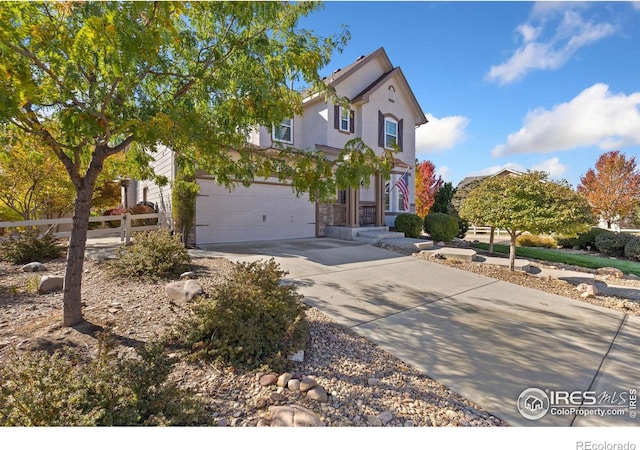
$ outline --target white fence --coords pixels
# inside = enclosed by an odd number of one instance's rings
[[[472,232],[475,236],[479,233],[490,233],[491,229],[491,227],[487,226],[478,226],[470,225],[468,231],[468,232]],[[505,230],[501,230],[497,228],[493,231],[495,231],[495,235],[496,235],[500,236],[501,232],[504,234],[508,234]]]
[[[163,213],[138,214],[126,214],[114,216],[108,216],[90,217],[89,223],[102,222],[120,222],[120,225],[115,227],[108,227],[88,230],[87,238],[104,237],[110,237],[119,236],[121,241],[125,241],[126,245],[130,243],[131,233],[136,232],[158,229],[166,226]],[[50,227],[56,225],[72,224],[72,218],[64,218],[60,219],[50,219],[15,222],[0,222],[0,228],[7,228],[30,227],[35,226]],[[133,226],[132,221],[157,219],[157,223],[153,225]],[[66,238],[70,236],[71,231],[60,231],[52,234],[59,238]]]

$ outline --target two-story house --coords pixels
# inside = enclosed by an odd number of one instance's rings
[[[304,149],[322,150],[329,157],[336,157],[348,140],[358,137],[379,154],[386,148],[398,148],[395,167],[389,180],[375,177],[368,188],[350,189],[336,193],[336,201],[328,204],[309,201],[309,196],[296,197],[289,185],[280,183],[276,180],[256,181],[249,187],[239,186],[230,192],[205,173],[196,177],[200,188],[196,204],[195,229],[190,239],[196,244],[329,236],[346,236],[335,231],[339,228],[355,229],[367,226],[392,226],[397,215],[403,212],[414,212],[414,200],[415,128],[427,120],[401,69],[393,66],[385,50],[381,48],[366,56],[362,56],[346,67],[334,71],[325,81],[336,90],[337,96],[350,98],[350,108],[331,104],[324,96],[312,95],[305,99],[303,114],[284,121],[274,129],[260,128],[247,137],[252,144],[266,148],[281,145]],[[136,193],[136,199],[155,203],[170,217],[170,188],[161,189],[149,182],[139,182],[132,191]],[[157,173],[167,176],[171,183],[175,173],[172,152],[167,148],[159,150],[154,166]]]

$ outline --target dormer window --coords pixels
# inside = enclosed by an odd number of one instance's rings
[[[388,100],[391,102],[395,102],[395,89],[393,85],[390,85],[388,89]]]
[[[284,119],[279,126],[274,127],[273,132],[273,140],[276,141],[291,144],[293,144],[293,119]]]

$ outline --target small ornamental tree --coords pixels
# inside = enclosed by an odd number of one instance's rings
[[[416,164],[415,173],[415,190],[416,214],[422,217],[426,216],[433,204],[435,195],[441,187],[443,183],[441,176],[436,176],[435,170],[435,166],[432,162],[427,160]]]
[[[585,197],[591,206],[595,214],[607,222],[607,228],[611,228],[611,224],[617,220],[623,219],[631,215],[640,203],[640,171],[636,168],[635,157],[627,158],[617,150],[601,154],[595,165],[595,169],[589,169],[581,178],[577,189],[579,193]]]
[[[558,182],[549,180],[547,173],[535,171],[526,173],[516,177],[490,177],[485,180],[463,200],[460,212],[461,216],[472,222],[485,224],[507,230],[510,235],[510,269],[514,271],[516,241],[517,237],[526,231],[535,234],[552,233],[556,232],[568,234],[572,234],[585,229],[592,220],[590,208],[584,198],[574,192],[565,180]]]
[[[326,39],[298,26],[299,20],[320,7],[314,2],[166,2],[5,2],[0,9],[0,123],[8,123],[37,138],[62,163],[76,193],[63,293],[63,324],[70,327],[82,321],[81,282],[92,195],[107,160],[123,153],[139,172],[151,178],[149,164],[159,144],[173,149],[186,161],[211,175],[218,183],[232,188],[236,183],[251,184],[256,177],[289,180],[296,194],[308,192],[312,200],[328,198],[340,189],[366,182],[376,173],[387,177],[392,161],[388,152],[380,156],[360,141],[350,141],[332,162],[322,152],[285,148],[268,152],[248,145],[248,133],[258,125],[270,127],[303,112],[303,93],[289,88],[291,80],[308,87],[306,91],[334,97],[334,92],[323,81],[318,71],[328,63],[334,51],[340,51],[350,37],[346,31]]]

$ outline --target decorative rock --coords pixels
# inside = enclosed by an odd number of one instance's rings
[[[277,378],[276,374],[266,374],[261,377],[259,383],[260,381],[260,385],[264,387],[269,386],[276,384]]]
[[[218,418],[216,422],[216,426],[221,427],[226,427],[228,426],[228,422],[226,418]]]
[[[458,414],[455,411],[451,410],[446,410],[445,413],[446,417],[450,419],[450,420],[454,420],[458,418]]]
[[[377,417],[376,416],[368,415],[366,419],[369,425],[378,427],[383,425],[381,420]]]
[[[408,420],[404,422],[404,427],[414,427],[415,425],[413,421],[409,420]]]
[[[274,392],[270,394],[269,399],[273,402],[280,402],[285,400],[286,399],[285,395],[275,392]]]
[[[594,284],[587,284],[580,296],[582,298],[586,298],[595,297],[599,292]]]
[[[288,360],[295,362],[304,362],[304,352],[305,351],[301,350],[289,356],[288,355]]]
[[[286,387],[279,386],[276,391],[277,393],[282,394],[284,392],[285,388]]]
[[[390,411],[386,410],[388,411],[384,411],[377,416],[380,421],[381,421],[383,425],[385,425],[390,422],[393,418],[393,414]]]
[[[285,372],[278,377],[277,384],[278,387],[283,387],[287,386],[288,382],[293,378],[292,374]]]
[[[32,262],[23,266],[22,269],[23,272],[36,272],[47,271],[47,269],[42,263],[38,262]]]
[[[196,273],[192,271],[188,271],[181,274],[179,278],[182,280],[187,279],[193,279],[197,278]]]
[[[268,399],[265,397],[260,397],[256,400],[255,405],[255,407],[258,409],[262,409],[266,407],[269,403],[269,399]]]
[[[292,391],[299,391],[300,389],[300,380],[296,379],[291,379],[287,384],[288,389]]]
[[[322,403],[326,403],[328,401],[328,397],[326,392],[324,388],[320,386],[317,385],[307,391],[307,397],[311,399]]]
[[[323,427],[326,425],[312,411],[297,405],[290,405],[288,406],[273,406],[269,408],[269,419],[271,422],[270,427]]]
[[[605,275],[612,276],[616,278],[620,279],[624,277],[624,273],[620,270],[616,268],[609,267],[605,267],[603,268],[598,268],[595,272],[599,275]]]
[[[197,295],[204,293],[202,286],[193,280],[182,281],[180,281],[169,283],[165,288],[165,292],[168,298],[174,301],[190,301]]]
[[[64,278],[59,276],[43,276],[40,280],[38,289],[38,293],[43,294],[63,290],[64,282]]]
[[[303,377],[301,381],[300,379],[300,384],[299,388],[301,392],[306,392],[313,388],[313,387],[317,386],[317,382],[314,378],[310,377]]]
[[[376,378],[369,378],[368,381],[368,385],[371,386],[376,386],[380,385],[381,381],[380,379]]]

